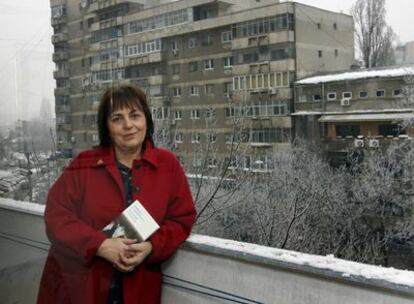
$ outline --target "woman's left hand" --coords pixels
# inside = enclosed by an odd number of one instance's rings
[[[123,264],[127,267],[132,267],[134,268],[143,262],[147,256],[151,253],[152,249],[152,245],[150,242],[146,241],[145,242],[137,243],[128,245],[127,252],[126,254],[121,255],[120,259],[121,259],[122,264]]]

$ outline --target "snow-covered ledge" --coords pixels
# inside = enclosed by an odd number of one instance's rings
[[[232,301],[238,303],[325,304],[363,304],[414,303],[414,272],[381,267],[346,261],[329,256],[319,256],[199,235],[192,235],[172,259],[164,265],[165,281],[162,304],[228,303]],[[9,303],[17,302],[32,303],[36,295],[37,287],[48,245],[44,232],[43,218],[44,206],[0,198],[0,253],[2,257],[0,264],[0,290],[0,298]],[[26,293],[18,292],[24,284]]]

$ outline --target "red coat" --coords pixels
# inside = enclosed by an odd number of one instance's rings
[[[70,303],[74,304],[89,303],[106,304],[112,275],[113,267],[109,262],[95,255],[100,245],[107,237],[101,230],[125,209],[125,192],[121,177],[116,165],[113,150],[108,148],[90,150],[82,153],[72,161],[49,191],[45,212],[46,232],[51,242],[51,246],[41,280],[38,298],[38,303]],[[132,272],[124,275],[124,304],[134,303],[151,304],[160,302],[162,275],[160,269],[160,263],[168,259],[188,236],[195,218],[195,211],[187,180],[179,163],[172,153],[162,149],[154,148],[148,141],[141,159],[134,161],[132,170],[133,200],[138,199],[160,225],[160,229],[151,236],[152,252],[143,263]]]

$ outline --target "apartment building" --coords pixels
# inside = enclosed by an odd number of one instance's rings
[[[409,88],[412,84],[412,77],[414,73],[414,65],[402,66],[342,72],[309,77],[300,80],[295,83],[295,99],[294,104],[295,136],[305,138],[321,145],[325,152],[331,156],[333,161],[342,161],[351,150],[362,151],[366,154],[377,149],[385,149],[393,143],[404,140],[414,135],[414,130],[401,128],[401,123],[405,120],[414,118],[413,105],[408,102],[412,92]]]
[[[354,62],[353,20],[350,16],[292,2],[225,0],[140,1],[114,0],[79,1],[63,0],[51,0],[53,35],[56,88],[55,92],[58,146],[69,157],[97,143],[96,111],[100,96],[105,88],[115,83],[125,82],[135,84],[145,90],[148,94],[159,136],[166,138],[183,162],[199,147],[208,142],[221,157],[228,152],[228,145],[234,138],[234,118],[243,118],[243,140],[251,154],[263,154],[288,146],[293,135],[292,128],[293,81],[317,72],[347,69]],[[201,160],[193,159],[195,167],[201,165]],[[208,159],[209,165],[214,165],[216,160]]]

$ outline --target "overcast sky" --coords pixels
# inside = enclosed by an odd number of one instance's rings
[[[52,47],[50,38],[52,31],[50,24],[50,0],[0,0],[0,126],[12,122],[18,117],[28,119],[38,116],[40,104],[43,97],[48,98],[53,103],[53,91],[55,84],[53,77],[54,64],[51,59]],[[402,42],[414,41],[414,22],[412,18],[414,10],[414,0],[387,0],[388,21]],[[299,0],[299,2],[335,11],[348,13],[353,1],[339,0]]]

